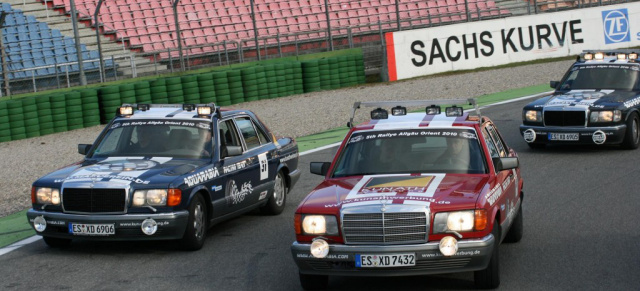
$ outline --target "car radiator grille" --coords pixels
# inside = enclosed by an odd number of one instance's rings
[[[63,188],[62,201],[65,212],[98,213],[115,213],[113,212],[124,213],[126,206],[126,189],[103,189],[81,188]]]
[[[585,111],[544,111],[544,124],[547,126],[585,126],[585,118],[586,116]]]
[[[428,229],[427,216],[425,212],[402,212],[400,213],[364,213],[344,214],[342,224],[345,241],[346,244],[392,244],[423,243],[427,241]]]

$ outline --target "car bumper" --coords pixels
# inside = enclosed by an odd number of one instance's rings
[[[520,132],[527,143],[540,144],[619,144],[623,141],[626,130],[626,125],[621,125],[606,127],[548,127],[542,126],[520,125]],[[552,133],[578,133],[578,140],[572,141],[567,141],[551,140],[550,137]]]
[[[488,266],[495,241],[494,236],[490,234],[481,239],[459,240],[458,245],[458,250],[455,255],[448,257],[443,256],[439,250],[439,241],[416,245],[371,246],[361,245],[330,245],[330,251],[326,258],[320,259],[313,257],[310,253],[310,244],[302,244],[294,242],[291,248],[294,260],[298,266],[301,273],[315,275],[365,276],[400,276],[423,275],[483,270]],[[380,268],[363,268],[355,266],[355,259],[357,254],[371,254],[378,255],[416,253],[416,266]]]
[[[28,221],[33,228],[33,222],[36,217],[41,216],[47,221],[47,226],[43,232],[35,232],[39,235],[59,238],[76,239],[101,240],[156,240],[177,239],[182,238],[185,231],[189,214],[187,210],[169,213],[145,214],[98,215],[86,215],[48,212],[29,209],[27,212]],[[72,223],[89,224],[113,224],[115,229],[115,234],[109,235],[80,235],[71,233],[69,229]],[[147,235],[142,232],[141,225],[145,219],[152,219],[156,221],[158,227],[156,232],[152,235]]]

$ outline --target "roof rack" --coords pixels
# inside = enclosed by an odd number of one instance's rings
[[[349,127],[353,127],[353,119],[354,119],[356,110],[362,107],[387,107],[402,106],[406,107],[417,106],[423,106],[425,107],[433,105],[454,105],[465,104],[472,105],[477,116],[481,117],[481,114],[475,98],[469,98],[467,99],[450,99],[428,100],[395,101],[384,101],[362,102],[358,101],[354,103],[351,114],[350,119],[347,125]]]

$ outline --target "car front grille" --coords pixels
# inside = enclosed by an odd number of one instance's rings
[[[585,111],[544,111],[544,122],[546,126],[585,126],[585,118],[586,116]]]
[[[64,188],[62,195],[62,203],[65,212],[88,213],[121,213],[125,212],[126,206],[126,189],[111,189],[89,188]]]
[[[423,243],[427,241],[428,231],[428,222],[426,212],[381,212],[379,213],[344,213],[342,219],[342,228],[346,244],[394,244]]]

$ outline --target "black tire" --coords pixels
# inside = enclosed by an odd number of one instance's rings
[[[208,226],[207,209],[204,200],[200,194],[197,194],[193,199],[189,207],[189,215],[186,229],[182,239],[181,240],[181,245],[183,249],[190,251],[195,251],[201,249],[207,236]]]
[[[493,289],[499,287],[500,283],[499,264],[499,256],[500,234],[500,227],[497,220],[496,222],[495,220],[493,228],[492,233],[495,239],[494,242],[494,248],[492,252],[490,261],[486,269],[474,272],[474,277],[475,287],[479,289]]]
[[[518,213],[513,222],[508,232],[505,237],[504,242],[509,243],[516,243],[520,241],[522,239],[523,235],[523,220],[522,203],[521,203],[518,210]]]
[[[626,123],[627,127],[622,145],[622,149],[637,149],[640,144],[640,120],[637,113],[633,113],[628,119]]]
[[[327,288],[328,284],[328,276],[326,275],[311,275],[299,273],[300,282],[304,290],[322,290]]]
[[[284,210],[286,203],[286,198],[288,190],[286,183],[285,177],[282,171],[279,171],[275,178],[274,190],[272,194],[266,204],[260,208],[261,212],[265,214],[272,215],[276,215],[280,214]]]
[[[528,146],[532,149],[544,149],[546,146],[546,144],[536,143],[527,143]]]
[[[71,239],[57,238],[45,236],[42,237],[44,241],[49,247],[54,248],[64,248],[69,246],[72,240]]]

